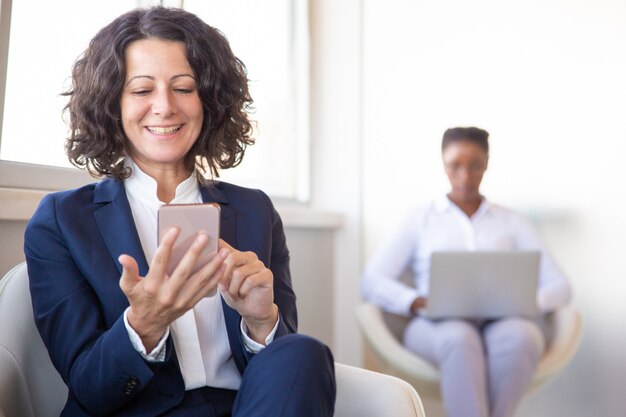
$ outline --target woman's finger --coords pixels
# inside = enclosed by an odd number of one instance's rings
[[[222,246],[222,249],[220,249],[220,253],[225,253],[225,257],[224,264],[226,265],[226,269],[218,285],[220,292],[227,292],[229,287],[232,276],[233,271],[237,262],[239,252],[229,247]]]
[[[195,297],[196,294],[200,294],[199,300],[213,291],[223,276],[226,266],[224,263],[224,259],[229,254],[225,253],[219,252],[214,258],[198,271],[190,277],[186,284],[180,289],[191,298]]]
[[[217,285],[223,274],[226,268],[226,265],[222,263],[212,275],[208,277],[202,277],[195,273],[192,279],[194,284],[184,287],[183,291],[188,293],[190,300],[190,304],[193,306],[200,300],[205,297],[214,295]]]
[[[225,241],[223,239],[219,239],[218,244],[218,246],[219,250],[226,249],[230,251],[232,251],[236,250]]]
[[[241,296],[241,291],[240,289],[245,280],[249,277],[260,272],[265,268],[263,263],[257,259],[253,262],[247,263],[233,269],[231,281],[230,280],[228,291],[232,297],[237,298]]]
[[[150,271],[148,275],[153,276],[161,281],[165,277],[169,260],[170,259],[174,244],[179,235],[179,230],[176,226],[168,230],[164,236],[155,253],[150,265]]]
[[[178,292],[192,274],[197,261],[202,251],[208,243],[209,237],[204,233],[198,233],[198,234],[193,242],[172,273],[169,280],[167,281],[167,285],[173,292]]]
[[[264,269],[252,275],[250,275],[244,280],[239,289],[238,293],[241,298],[245,297],[249,295],[252,290],[256,288],[261,287],[267,288],[272,286],[273,280],[273,275],[269,269],[264,268]]]
[[[224,262],[228,255],[228,251],[218,251],[218,253],[206,264],[196,273],[205,276],[212,276],[223,266]]]

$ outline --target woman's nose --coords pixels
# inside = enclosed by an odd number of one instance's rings
[[[469,179],[470,175],[470,168],[463,166],[457,170],[457,174],[458,178],[464,181],[466,181]]]
[[[154,100],[152,104],[152,111],[154,114],[158,114],[162,116],[168,116],[171,114],[175,113],[176,107],[174,98],[171,92],[166,90],[158,92],[154,95]]]

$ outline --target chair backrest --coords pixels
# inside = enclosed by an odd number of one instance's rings
[[[67,398],[67,389],[59,374],[54,368],[34,323],[26,265],[22,263],[11,270],[0,281],[0,417],[55,417],[59,415]]]
[[[406,327],[410,322],[410,318],[405,316],[398,315],[391,313],[382,311],[382,317],[384,321],[388,328],[397,340],[401,342],[403,339],[404,332]]]

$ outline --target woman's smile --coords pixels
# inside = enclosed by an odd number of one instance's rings
[[[155,135],[162,136],[172,136],[178,132],[179,132],[183,125],[179,124],[180,125],[164,126],[147,126],[146,129],[151,133]]]

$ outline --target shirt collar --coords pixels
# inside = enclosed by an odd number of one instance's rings
[[[131,174],[124,182],[126,190],[132,195],[148,204],[158,206],[165,204],[158,199],[157,194],[157,182],[151,177],[140,169],[131,158],[126,158],[125,165],[131,169]],[[200,190],[196,174],[195,172],[177,186],[174,199],[169,204],[193,203],[197,202],[200,194]]]
[[[491,211],[491,205],[486,198],[483,197],[483,199],[478,209],[474,214],[472,217],[477,220],[487,214]]]
[[[449,199],[447,195],[445,195],[435,200],[433,205],[434,209],[438,214],[442,214],[448,211],[458,207]],[[491,203],[487,200],[488,199],[484,197],[478,209],[471,218],[478,219],[487,213],[491,210]]]
[[[446,195],[444,195],[434,201],[433,206],[434,209],[438,214],[442,214],[452,209],[453,205],[453,204]]]

